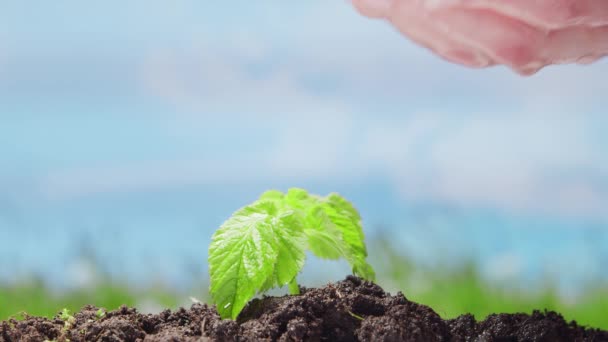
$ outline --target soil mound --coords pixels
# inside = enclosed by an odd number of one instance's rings
[[[386,293],[378,285],[350,276],[343,281],[320,288],[303,289],[300,296],[268,297],[252,300],[243,311],[237,321],[220,320],[215,308],[197,303],[187,310],[183,308],[173,312],[167,310],[159,314],[140,314],[135,309],[124,307],[108,313],[102,318],[96,317],[97,307],[85,306],[69,324],[58,318],[50,319],[35,317],[28,317],[21,321],[11,320],[0,322],[0,341],[73,341],[321,341],[540,341],[581,341],[608,342],[608,331],[581,327],[574,322],[567,323],[559,313],[535,311],[531,314],[494,314],[478,322],[469,314],[445,321],[429,307],[409,301],[400,292],[393,296]]]

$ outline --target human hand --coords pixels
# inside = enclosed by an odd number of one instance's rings
[[[425,46],[441,57],[450,61],[471,67],[482,68],[500,64],[508,66],[521,75],[531,75],[547,65],[573,63],[586,64],[591,63],[608,54],[608,0],[350,0],[360,13],[369,17],[387,19],[403,34],[419,45]]]

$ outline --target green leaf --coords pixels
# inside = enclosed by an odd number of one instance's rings
[[[354,274],[371,281],[375,280],[375,273],[372,267],[366,261],[367,255],[367,251],[364,240],[364,235],[362,227],[361,218],[358,212],[351,203],[335,192],[322,199],[322,207],[332,223],[341,231],[343,240],[346,246],[345,257],[352,267]]]
[[[345,258],[351,265],[354,274],[373,281],[375,277],[373,269],[366,261],[367,254],[360,216],[352,204],[337,194],[330,194],[327,198],[309,194],[304,189],[292,188],[285,194],[275,190],[265,192],[258,201],[235,212],[214,234],[209,249],[210,293],[222,318],[236,318],[247,303],[255,294],[277,287],[288,285],[291,294],[299,293],[296,277],[303,267],[307,249],[320,258],[331,259]]]
[[[281,287],[288,284],[293,281],[304,265],[306,256],[305,252],[306,242],[306,237],[303,230],[300,217],[290,210],[281,212],[271,227],[272,233],[275,237],[275,244],[278,254],[275,262],[273,275],[267,279],[259,291],[265,291],[273,287]]]
[[[209,251],[210,293],[222,318],[230,318],[235,319],[246,304],[270,279],[287,283],[293,279],[301,269],[304,261],[303,245],[298,234],[290,235],[299,228],[293,225],[292,216],[288,213],[280,213],[273,201],[258,201],[235,212],[216,232],[213,236]]]
[[[265,192],[260,196],[259,201],[269,200],[276,201],[282,201],[284,197],[283,193],[277,190],[270,190]]]
[[[328,216],[320,205],[321,201],[319,196],[310,195],[306,190],[298,188],[291,188],[285,196],[284,201],[287,206],[293,210],[298,211],[304,218],[304,232],[308,239],[308,248],[318,257],[326,259],[336,260],[344,255],[345,246],[342,237],[342,233],[331,221]]]
[[[309,248],[313,254],[320,258],[336,260],[344,255],[346,248],[343,240],[341,231],[333,224],[321,205],[317,205],[310,210],[306,218],[306,225],[304,231],[307,235]]]
[[[307,191],[299,188],[290,188],[284,198],[284,203],[294,210],[299,210],[306,211],[308,210],[319,201],[313,196],[309,195]]]

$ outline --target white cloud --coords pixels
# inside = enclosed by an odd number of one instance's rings
[[[339,111],[344,101],[332,99],[323,99],[306,91],[298,84],[294,70],[278,67],[262,76],[257,77],[249,74],[241,64],[229,60],[230,56],[214,55],[200,50],[191,56],[180,56],[169,53],[159,53],[151,57],[144,66],[143,74],[146,86],[149,90],[172,103],[180,110],[204,116],[211,113],[249,116],[253,115],[265,117],[279,115],[305,115],[321,109],[330,110],[335,109]]]
[[[169,162],[155,161],[90,169],[58,171],[46,179],[44,187],[49,194],[73,194],[212,182],[256,181],[264,177],[302,178],[326,180],[339,178],[354,182],[362,181],[372,173],[388,176],[406,198],[417,200],[435,200],[463,206],[492,206],[520,212],[541,211],[579,215],[602,215],[608,203],[607,190],[597,185],[597,180],[606,182],[607,160],[594,142],[591,128],[597,121],[588,113],[608,91],[608,85],[601,76],[608,63],[601,63],[591,67],[563,66],[547,69],[530,78],[524,78],[505,70],[471,70],[445,62],[411,43],[384,23],[361,18],[347,3],[317,3],[303,7],[289,18],[280,10],[262,11],[267,18],[280,24],[281,30],[270,32],[243,28],[257,27],[251,18],[241,18],[243,27],[229,30],[220,39],[202,36],[180,50],[157,46],[141,68],[142,85],[150,93],[175,105],[175,118],[167,122],[174,135],[194,138],[211,122],[221,122],[224,128],[264,132],[248,138],[265,140],[263,144],[235,143],[222,160],[204,158]],[[320,77],[318,82],[331,88],[323,92],[301,80],[311,75]],[[258,162],[245,173],[232,161],[244,158]],[[360,104],[371,104],[380,108],[375,114]],[[454,108],[440,103],[447,98],[457,104]],[[424,105],[411,106],[409,101],[421,99]],[[251,66],[263,69],[254,73]],[[332,77],[338,84],[331,86]]]
[[[249,172],[242,172],[243,165],[239,165],[226,160],[180,160],[178,161],[163,161],[110,165],[87,168],[61,170],[47,174],[41,181],[39,190],[45,197],[55,200],[61,200],[75,198],[103,193],[125,193],[200,184],[229,183],[235,183],[253,181],[247,175],[260,175],[260,169],[254,169],[255,165],[248,165]]]
[[[543,212],[553,214],[588,215],[606,217],[605,209],[608,205],[608,194],[605,188],[598,186],[597,181],[606,181],[604,176],[608,170],[606,158],[597,147],[590,132],[595,122],[588,117],[530,113],[484,114],[462,116],[457,120],[450,120],[448,115],[437,115],[419,114],[399,125],[393,122],[370,129],[366,144],[367,150],[365,154],[371,162],[382,163],[390,176],[406,198],[422,200],[435,200],[466,207],[476,206],[501,208],[506,210],[520,212]]]
[[[605,218],[608,204],[608,189],[605,176],[608,172],[608,161],[596,144],[590,130],[594,124],[593,118],[586,116],[572,117],[533,113],[456,115],[416,113],[390,119],[345,111],[333,114],[322,111],[310,116],[294,115],[272,116],[235,124],[234,129],[248,128],[260,132],[233,146],[223,154],[213,158],[202,156],[198,159],[159,161],[61,171],[50,175],[43,182],[43,192],[52,198],[64,198],[102,192],[139,191],[153,188],[203,184],[243,184],[270,181],[299,182],[303,181],[340,182],[354,184],[366,182],[372,177],[386,177],[404,198],[410,201],[432,201],[465,208],[488,207],[521,214],[530,213]],[[235,118],[223,117],[228,123]]]
[[[302,177],[307,178],[331,178],[340,177],[344,179],[360,176],[352,170],[346,172],[345,167],[352,165],[354,156],[348,153],[349,146],[356,137],[355,124],[356,120],[352,113],[344,112],[337,112],[317,111],[310,114],[296,116],[284,117],[281,124],[275,132],[276,136],[273,148],[268,152],[269,164],[273,169],[273,173],[282,174],[287,174],[294,178]]]
[[[586,112],[598,106],[598,99],[608,92],[608,86],[603,77],[608,69],[608,61],[586,66],[571,65],[550,67],[531,77],[524,78],[503,67],[480,70],[474,70],[447,62],[402,36],[387,23],[362,17],[346,2],[313,2],[295,9],[283,10],[277,5],[257,11],[255,15],[239,18],[239,26],[222,28],[220,40],[213,34],[194,38],[180,50],[158,46],[144,64],[143,82],[152,93],[169,100],[180,108],[189,108],[199,112],[231,112],[235,111],[286,112],[306,105],[311,99],[302,92],[301,87],[315,87],[302,85],[303,80],[312,79],[325,84],[326,101],[387,108],[407,108],[421,102],[428,107],[443,102],[502,106],[536,108],[549,112],[555,111],[575,113]],[[265,69],[254,75],[246,71],[251,66]],[[266,22],[275,22],[278,27],[271,31]]]
[[[383,106],[396,108],[390,113],[370,113],[355,109],[358,98],[318,93],[299,82],[300,71],[295,64],[278,64],[262,75],[251,75],[239,60],[202,44],[195,54],[184,56],[169,51],[153,55],[144,68],[145,83],[150,90],[174,104],[180,113],[190,113],[170,122],[177,135],[199,131],[211,121],[232,122],[233,128],[265,132],[268,143],[260,145],[256,154],[257,166],[246,174],[250,181],[271,175],[285,179],[308,179],[327,180],[340,178],[356,182],[375,172],[388,176],[407,199],[432,200],[460,206],[486,206],[521,212],[602,216],[608,203],[608,194],[595,183],[608,169],[606,158],[597,148],[591,129],[596,121],[587,111],[572,114],[571,110],[597,97],[594,92],[604,87],[589,70],[577,75],[570,68],[562,71],[563,83],[559,84],[559,71],[549,71],[545,75],[525,81],[517,76],[496,76],[495,81],[503,81],[496,92],[519,103],[505,109],[490,108],[478,113],[466,113],[466,105],[451,112],[438,104],[431,114],[408,108],[397,98]],[[158,184],[235,181],[245,175],[234,172],[235,166],[229,162],[213,161],[215,171],[210,173],[204,161],[193,167],[189,164],[156,167],[134,166],[134,171],[122,170],[109,177],[65,177],[50,183],[64,184],[53,188],[70,189],[63,182],[82,181],[73,189],[86,189],[88,182],[107,188],[119,188],[134,184],[143,187]],[[242,55],[255,60],[263,59],[269,50],[253,36],[247,36],[248,45]],[[355,75],[367,61],[359,65],[346,63],[337,69],[345,79],[359,81]],[[225,158],[245,158],[236,149]],[[109,179],[114,185],[100,183],[92,179]],[[579,90],[585,84],[593,85],[591,90]],[[369,97],[374,98],[378,89],[370,89]],[[550,98],[551,93],[559,95],[560,101]],[[596,174],[595,180],[586,176]],[[455,82],[448,87],[458,88]],[[466,101],[474,101],[475,95]]]

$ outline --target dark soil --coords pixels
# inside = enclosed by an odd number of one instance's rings
[[[65,322],[58,318],[52,319],[28,317],[21,321],[9,320],[0,323],[0,341],[119,341],[358,341],[575,341],[608,341],[608,331],[580,327],[574,322],[567,323],[558,313],[536,311],[531,314],[493,314],[478,323],[471,315],[464,315],[452,320],[444,320],[429,307],[409,301],[400,292],[393,296],[386,293],[377,285],[349,276],[343,281],[320,288],[303,289],[300,296],[268,297],[251,301],[241,314],[237,322],[229,320],[220,320],[215,308],[196,303],[188,310],[182,309],[172,312],[168,310],[156,315],[138,313],[135,309],[124,307],[108,313],[102,318],[96,317],[97,308],[90,306],[84,307],[67,327]]]

